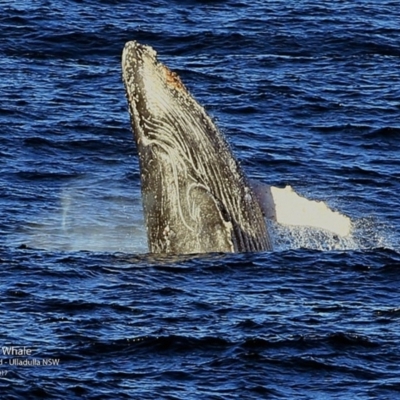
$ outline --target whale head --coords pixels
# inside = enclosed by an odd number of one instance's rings
[[[218,130],[201,105],[193,98],[176,73],[157,60],[157,53],[151,47],[132,41],[125,45],[122,56],[122,72],[133,130],[139,157],[143,206],[150,253],[178,253],[233,252],[256,251],[271,249],[271,243],[260,206],[243,172],[234,157],[224,137]]]

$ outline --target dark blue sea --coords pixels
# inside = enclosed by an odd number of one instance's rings
[[[0,1],[0,265],[0,399],[392,399],[400,397],[400,8],[399,1],[169,0],[147,1],[91,0]],[[275,238],[275,251],[256,254],[218,254],[162,257],[148,254],[141,204],[139,169],[121,75],[121,55],[124,44],[131,39],[155,47],[161,61],[179,74],[181,79],[216,122],[249,177],[279,187],[290,185],[306,198],[322,201],[352,219],[352,235],[345,240],[289,228]]]

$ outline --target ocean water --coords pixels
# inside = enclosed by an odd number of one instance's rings
[[[232,0],[162,1],[26,1],[0,2],[0,156],[2,161],[0,179],[0,294],[0,397],[6,399],[64,398],[69,399],[391,399],[400,396],[400,219],[398,195],[400,191],[400,7],[396,1],[236,1]],[[317,229],[270,225],[276,250],[257,254],[218,254],[162,257],[148,254],[141,205],[139,169],[121,76],[120,58],[124,44],[132,39],[155,47],[161,61],[174,70],[218,124],[249,177],[280,188],[289,185],[308,199],[321,201],[351,219],[352,233],[344,238]]]

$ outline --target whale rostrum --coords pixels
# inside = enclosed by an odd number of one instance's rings
[[[176,73],[158,61],[156,51],[149,46],[132,41],[125,45],[122,56],[122,71],[133,131],[139,158],[143,207],[149,248],[149,252],[183,254],[217,252],[247,252],[271,250],[272,245],[260,204],[249,182],[232,152],[225,138],[199,103],[193,98]]]

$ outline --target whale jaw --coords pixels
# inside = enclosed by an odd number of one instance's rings
[[[139,157],[143,206],[150,252],[183,254],[217,252],[241,252],[270,250],[272,246],[260,206],[246,178],[224,138],[205,111],[190,94],[177,75],[157,60],[157,54],[152,48],[133,41],[126,44],[122,56],[122,70],[133,130]]]

